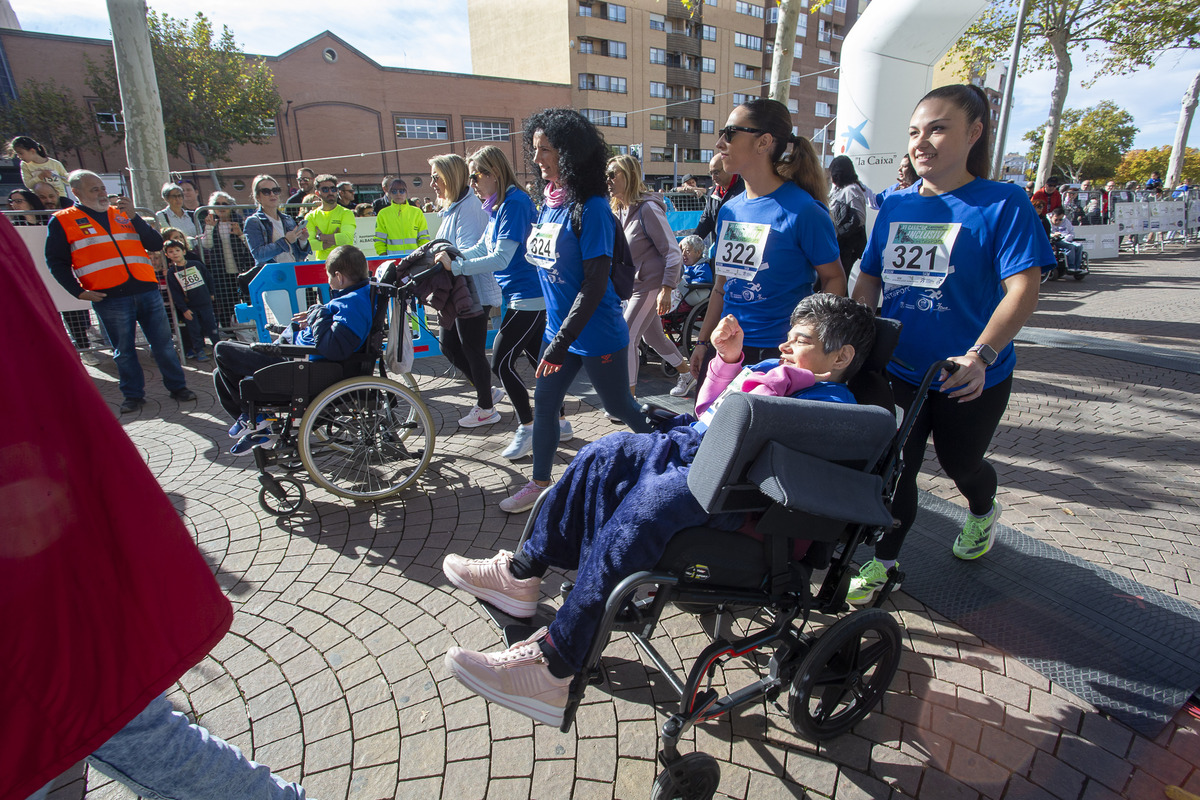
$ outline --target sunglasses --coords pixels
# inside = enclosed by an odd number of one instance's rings
[[[182,199],[183,197],[182,193],[169,193],[167,196],[168,199]]]
[[[389,194],[406,194],[407,190],[404,188],[393,188],[389,190]]]
[[[731,141],[735,132],[746,132],[761,135],[767,132],[764,130],[755,128],[733,125],[727,125],[717,131],[719,141],[722,137],[727,141]]]
[[[486,177],[490,177],[490,173],[484,170],[479,170],[479,171],[471,173],[469,177],[471,182],[478,182],[481,178]]]
[[[337,187],[332,187],[327,186],[323,187],[318,187],[317,191],[320,193],[333,193],[337,192]]]
[[[282,193],[282,189],[279,187],[265,188],[259,188],[259,194],[268,195],[279,195]]]
[[[613,180],[617,177],[617,173],[614,171],[607,171],[606,174],[606,180]]]

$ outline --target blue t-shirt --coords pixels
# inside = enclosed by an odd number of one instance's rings
[[[902,334],[893,356],[907,366],[891,363],[888,371],[906,381],[918,385],[931,363],[965,353],[975,344],[1004,295],[1002,280],[1032,267],[1052,266],[1055,260],[1042,225],[1022,187],[977,178],[957,190],[933,197],[921,196],[919,180],[913,190],[890,195],[880,209],[859,269],[865,274],[883,278],[882,314],[903,322]],[[911,223],[959,224],[946,267],[937,257],[908,244],[920,239],[919,228]],[[986,369],[985,389],[1009,377],[1015,367],[1015,353],[1011,342],[999,353],[995,363]],[[928,257],[930,264],[937,263],[936,275],[920,276]],[[909,285],[908,280],[931,280],[941,280],[940,285]],[[890,282],[883,274],[885,268],[900,270]]]
[[[527,253],[527,258],[536,266],[546,304],[547,318],[545,341],[550,343],[560,329],[581,289],[583,277],[582,261],[605,256],[612,258],[616,221],[605,198],[595,195],[583,204],[580,239],[575,236],[570,221],[571,202],[559,208],[543,207],[533,230],[552,237],[547,243],[546,255],[539,261],[535,255]],[[615,353],[629,345],[628,328],[623,318],[620,303],[610,280],[607,284],[604,297],[569,351],[581,356],[599,356]]]
[[[750,199],[744,191],[728,201],[719,210],[717,222],[717,273],[722,258],[721,237],[726,222],[767,224],[770,228],[760,267],[751,281],[727,277],[724,287],[724,311],[737,319],[745,334],[744,344],[753,347],[775,347],[786,339],[792,312],[800,300],[811,294],[816,277],[815,266],[838,260],[839,252],[835,230],[828,210],[795,183],[788,181],[769,195]]]
[[[525,259],[527,239],[537,212],[527,193],[511,185],[507,190],[503,201],[490,221],[485,234],[493,247],[499,240],[509,240],[517,243],[517,248],[508,266],[495,272],[495,277],[501,287],[505,304],[510,305],[512,300],[524,300],[542,297],[542,291],[536,268]]]

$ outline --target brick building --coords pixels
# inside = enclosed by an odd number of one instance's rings
[[[252,177],[262,171],[293,180],[297,167],[306,166],[356,184],[362,200],[377,195],[382,175],[400,175],[410,182],[411,197],[430,196],[428,157],[449,151],[464,154],[479,146],[474,140],[491,140],[505,148],[523,180],[526,175],[519,136],[506,137],[521,130],[522,121],[537,109],[571,103],[571,91],[566,84],[426,71],[382,66],[327,30],[277,56],[265,56],[283,103],[275,119],[265,121],[273,136],[265,144],[234,147],[229,164],[219,164],[225,189],[246,202]],[[98,107],[86,83],[86,60],[101,64],[112,55],[111,41],[0,29],[0,54],[17,89],[28,79],[54,80],[76,93],[97,121],[96,146],[61,156],[68,168],[84,167],[103,173],[121,173],[127,166],[122,142],[103,132],[123,124],[118,113]],[[200,168],[199,157],[186,150],[170,157],[171,169],[183,171]],[[215,187],[209,173],[197,174],[204,194]]]

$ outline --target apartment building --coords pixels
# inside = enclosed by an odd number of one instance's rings
[[[626,0],[620,3],[591,0],[468,0],[473,72],[480,74],[571,85],[571,104],[598,125],[616,151],[640,153],[648,178],[658,186],[670,182],[675,174],[704,173],[713,153],[716,132],[739,102],[767,94],[778,9],[770,0],[696,0],[691,11],[679,0]],[[865,0],[837,0],[817,14],[809,14],[807,1],[799,24],[790,100],[798,134],[833,139],[840,43]]]

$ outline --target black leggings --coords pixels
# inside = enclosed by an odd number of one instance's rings
[[[491,369],[500,379],[521,425],[530,425],[534,419],[529,393],[516,368],[517,361],[523,354],[535,368],[546,325],[546,310],[517,310],[509,308],[505,312],[493,344]]]
[[[477,395],[477,405],[482,410],[488,410],[493,407],[490,369],[486,353],[486,336],[491,306],[484,306],[482,314],[469,318],[458,317],[454,325],[442,328],[440,343],[442,351],[454,366],[459,369],[474,387]]]
[[[995,470],[984,458],[1007,405],[1012,386],[1012,375],[985,391],[975,400],[962,403],[936,390],[931,390],[911,431],[903,452],[905,467],[899,481],[893,505],[893,515],[900,524],[884,536],[876,546],[876,557],[883,560],[896,560],[905,537],[916,517],[918,505],[917,478],[923,463],[927,442],[932,433],[938,462],[967,500],[971,514],[982,516],[990,512],[998,484]],[[915,398],[918,387],[892,376],[890,380],[896,404],[907,412]]]

